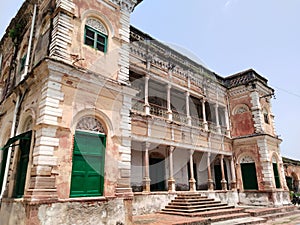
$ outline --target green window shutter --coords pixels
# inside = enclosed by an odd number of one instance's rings
[[[0,193],[2,190],[2,188],[4,176],[6,165],[8,150],[8,148],[3,148],[2,151],[3,151],[2,156],[2,161],[0,171]]]
[[[241,166],[242,177],[244,190],[258,190],[258,186],[257,179],[255,163],[242,163]]]
[[[27,55],[25,55],[21,58],[20,63],[20,71],[23,71],[24,70],[26,61]]]
[[[104,179],[104,173],[105,147],[106,139],[105,135],[85,132],[76,131],[75,136],[74,145],[73,160],[70,197],[100,196],[103,195]]]
[[[27,132],[14,137],[10,138],[5,145],[1,150],[3,151],[2,164],[0,170],[0,190],[1,192],[3,182],[6,165],[8,150],[11,145],[15,145],[15,142],[19,141],[19,144],[16,145],[19,146],[20,156],[16,169],[17,173],[16,174],[16,179],[15,183],[13,196],[16,197],[22,197],[24,193],[25,184],[26,180],[27,169],[28,165],[30,148],[32,131]]]
[[[85,26],[84,43],[89,46],[105,53],[106,51],[107,53],[107,35],[103,34],[100,32],[88,26]]]
[[[273,163],[273,169],[275,181],[276,188],[281,188],[280,179],[278,171],[278,168],[277,163]]]
[[[27,170],[29,159],[29,155],[30,149],[31,139],[20,139],[19,147],[20,151],[20,158],[17,166],[17,170],[16,181],[14,191],[14,197],[19,198],[23,196],[24,195],[24,191],[26,180]],[[31,131],[30,134],[31,136]]]

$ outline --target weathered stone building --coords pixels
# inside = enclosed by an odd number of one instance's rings
[[[164,206],[180,191],[200,192],[231,204],[280,205],[288,203],[288,193],[279,145],[281,141],[276,134],[270,100],[274,92],[265,79],[252,69],[224,78],[214,73],[197,62],[161,43],[130,25],[130,14],[141,1],[137,0],[26,0],[12,21],[0,43],[0,122],[1,168],[0,172],[1,208],[0,217],[4,224],[130,224],[132,214],[142,214],[157,211]]]
[[[291,159],[284,157],[282,157],[284,166],[286,179],[287,185],[290,191],[297,192],[299,193],[300,189],[300,181],[299,183],[300,175],[300,161]]]

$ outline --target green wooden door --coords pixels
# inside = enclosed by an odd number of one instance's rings
[[[71,182],[71,189],[70,196],[73,197],[95,196],[99,196],[103,195],[104,181],[104,171],[105,149],[106,139],[105,135],[85,132],[76,131],[75,135],[73,157],[72,175]]]
[[[278,171],[278,168],[277,163],[273,163],[273,169],[275,182],[276,188],[281,188],[280,179]]]
[[[241,166],[242,177],[244,190],[258,190],[258,186],[257,179],[255,163],[242,163]]]

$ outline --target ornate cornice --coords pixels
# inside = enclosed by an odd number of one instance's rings
[[[142,1],[136,0],[108,0],[111,2],[116,5],[120,6],[121,9],[126,11],[130,13],[132,12],[137,4],[141,2]]]

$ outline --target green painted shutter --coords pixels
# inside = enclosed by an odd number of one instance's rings
[[[73,197],[95,196],[99,196],[103,195],[104,179],[104,167],[105,147],[106,139],[105,135],[99,134],[76,131],[74,143],[73,162],[71,184],[71,191],[70,196]]]
[[[242,163],[241,166],[242,177],[244,190],[258,190],[257,176],[256,173],[255,163]]]
[[[20,143],[20,159],[17,168],[17,177],[15,187],[15,197],[22,197],[24,193],[25,184],[26,180],[27,168],[29,160],[30,141],[31,140],[21,140]]]
[[[27,132],[14,137],[10,138],[2,149],[3,153],[2,162],[0,170],[0,191],[2,191],[2,187],[6,166],[8,151],[9,147],[13,145],[19,146],[20,157],[17,164],[16,171],[16,177],[14,189],[13,197],[22,197],[24,193],[25,184],[26,180],[27,169],[28,165],[30,148],[32,131]],[[19,141],[19,144],[16,144],[17,141]]]
[[[277,163],[273,163],[273,167],[275,182],[276,188],[281,188],[280,179],[278,171],[278,168]]]
[[[1,151],[3,151],[1,166],[0,171],[0,193],[2,190],[2,188],[4,176],[6,165],[7,160],[8,148],[5,148]]]

